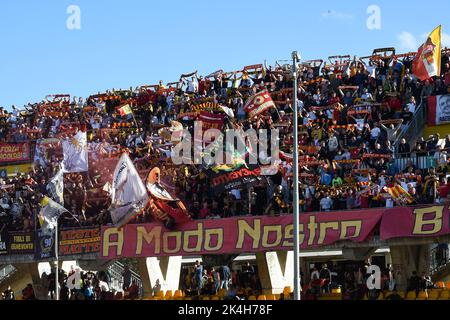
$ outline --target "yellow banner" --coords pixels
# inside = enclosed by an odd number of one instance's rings
[[[17,173],[27,173],[31,171],[32,167],[32,163],[29,163],[25,164],[21,164],[4,166],[0,167],[0,177],[2,177],[5,173],[6,171],[6,175],[9,177],[17,175]]]

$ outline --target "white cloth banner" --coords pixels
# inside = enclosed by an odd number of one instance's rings
[[[111,189],[111,209],[110,207],[112,221],[117,228],[127,223],[136,213],[144,208],[147,202],[148,198],[147,190],[131,160],[128,155],[129,154],[123,153],[115,169]]]
[[[61,168],[56,175],[51,179],[47,185],[46,189],[51,198],[62,206],[64,204],[63,191],[64,186],[63,179],[63,172]]]
[[[70,139],[67,139],[62,141],[64,157],[63,164],[63,172],[83,172],[88,171],[88,157],[87,136],[86,132],[78,131],[76,135]]]

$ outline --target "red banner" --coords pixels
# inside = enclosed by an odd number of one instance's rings
[[[169,231],[160,224],[129,224],[120,229],[112,227],[102,227],[101,240],[101,258],[108,259],[131,257],[165,256],[234,253],[282,250],[290,250],[293,246],[293,215],[272,217],[237,217],[221,219],[191,221],[179,226],[177,230]],[[330,245],[342,240],[350,240],[356,242],[362,242],[368,240],[382,217],[384,209],[375,209],[373,210],[358,210],[346,212],[338,212],[306,214],[300,215],[300,224],[299,228],[301,248],[309,249],[325,245]]]
[[[450,234],[449,215],[450,211],[448,206],[437,205],[435,206],[431,206],[418,208],[406,207],[398,207],[390,209],[386,209],[383,215],[381,226],[381,239],[385,240],[393,238],[406,237],[434,237],[447,234]]]
[[[30,148],[29,143],[6,144],[0,143],[0,163],[13,163],[23,161],[30,161]]]
[[[100,246],[100,229],[97,227],[92,227],[90,228],[83,228],[60,230],[59,237],[59,255],[63,256],[67,255],[71,255],[89,253],[98,253]]]
[[[249,118],[252,118],[262,113],[271,107],[277,108],[267,90],[264,90],[254,95],[250,98],[249,99],[245,105],[244,108],[247,113]]]
[[[198,116],[197,120],[203,122],[202,127],[205,130],[212,129],[210,128],[215,129],[222,130],[222,129],[224,122],[224,114],[216,114],[205,111],[201,111],[199,116]]]

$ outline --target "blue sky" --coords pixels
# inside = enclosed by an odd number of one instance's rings
[[[218,69],[231,70],[241,69],[245,65],[266,62],[272,64],[278,59],[288,59],[292,50],[299,50],[303,59],[324,58],[335,54],[369,55],[374,48],[394,46],[401,52],[412,50],[422,42],[423,36],[439,24],[443,24],[444,44],[450,45],[450,23],[446,23],[450,9],[449,0],[426,2],[413,0],[405,1],[366,0],[324,1],[279,0],[275,1],[235,0],[219,1],[157,1],[49,0],[31,1],[0,1],[0,105],[9,108],[11,104],[21,105],[41,100],[46,94],[67,93],[76,96],[84,96],[111,88],[123,88],[146,84],[155,84],[161,79],[167,82],[176,81],[181,73],[187,73],[198,69],[200,74],[206,74]],[[377,5],[381,10],[381,30],[369,30],[365,24],[369,16],[366,12],[369,5]],[[69,30],[65,24],[70,15],[66,12],[68,5],[78,5],[81,11],[81,30]]]

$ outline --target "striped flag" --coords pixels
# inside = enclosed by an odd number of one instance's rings
[[[414,201],[413,197],[404,189],[399,185],[398,184],[392,187],[384,187],[383,189],[389,193],[392,197],[394,201],[402,205],[412,204]]]
[[[124,105],[118,109],[118,110],[120,114],[120,116],[122,116],[123,117],[132,113],[132,110],[129,104],[126,104]]]

